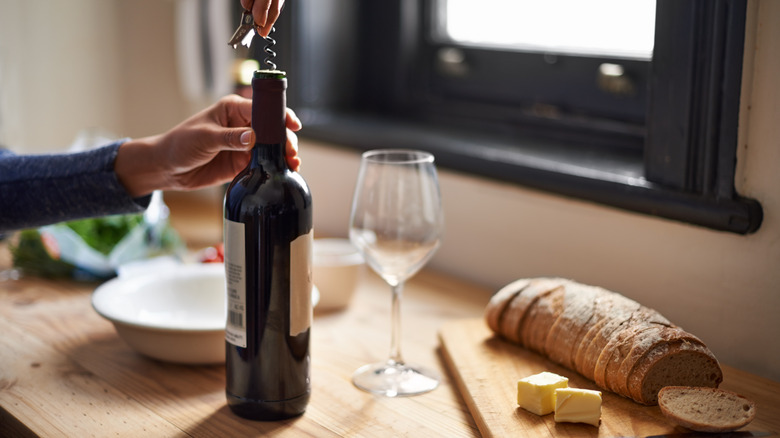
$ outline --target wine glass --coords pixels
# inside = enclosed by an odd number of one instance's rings
[[[404,282],[422,268],[438,248],[443,230],[443,217],[436,169],[433,154],[412,150],[387,149],[367,151],[363,154],[352,206],[350,221],[350,240],[360,250],[368,265],[388,283],[392,290],[391,345],[389,357],[386,361],[362,366],[353,374],[353,383],[360,389],[391,397],[420,394],[438,387],[439,377],[436,372],[404,362],[401,352],[401,329],[400,306]]]

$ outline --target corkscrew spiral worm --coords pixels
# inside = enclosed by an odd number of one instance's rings
[[[267,54],[263,62],[272,70],[277,70],[277,65],[273,61],[277,54],[272,48],[276,45],[276,40],[270,36],[276,30],[272,26],[271,31],[267,37],[264,37],[266,44],[262,50]]]

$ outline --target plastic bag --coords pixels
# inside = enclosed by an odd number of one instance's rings
[[[11,250],[14,266],[26,274],[48,277],[65,277],[88,281],[104,280],[116,276],[121,266],[131,263],[163,256],[180,258],[184,255],[186,248],[179,236],[170,225],[168,219],[169,211],[162,198],[162,192],[154,192],[149,206],[143,214],[111,216],[60,223],[35,230],[26,230],[19,233],[11,244]]]

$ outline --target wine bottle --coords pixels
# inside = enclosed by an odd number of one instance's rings
[[[285,120],[287,79],[284,72],[273,70],[256,71],[253,80],[252,124],[256,137],[250,164],[229,184],[224,201],[224,236],[228,310],[226,330],[226,393],[228,406],[238,416],[256,420],[277,420],[300,415],[305,411],[310,395],[310,330],[312,318],[311,292],[312,288],[311,273],[313,235],[312,220],[312,201],[309,189],[301,175],[290,170],[285,160],[286,132]]]

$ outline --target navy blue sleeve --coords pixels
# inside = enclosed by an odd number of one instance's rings
[[[102,147],[84,152],[43,155],[16,155],[5,150],[0,150],[0,232],[34,227],[82,218],[141,212],[148,206],[151,196],[132,198],[118,180],[114,170],[114,163],[119,147],[125,139]]]

